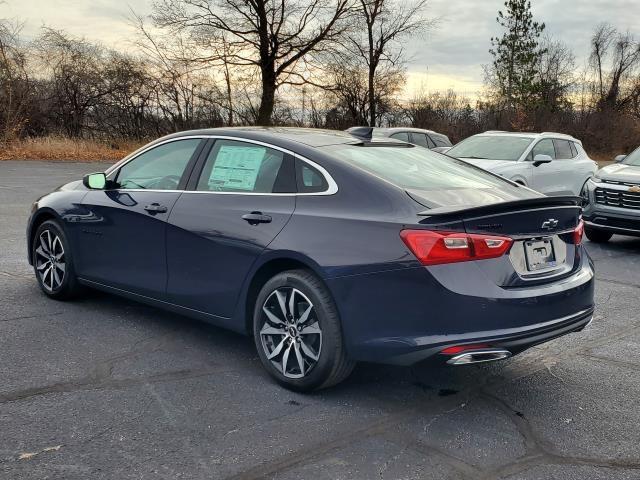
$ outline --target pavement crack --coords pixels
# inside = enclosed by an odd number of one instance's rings
[[[29,399],[40,396],[58,393],[67,393],[81,391],[101,390],[110,389],[121,389],[144,385],[150,383],[161,383],[179,381],[207,376],[220,373],[232,369],[226,368],[215,367],[206,369],[196,370],[187,369],[167,372],[144,376],[119,379],[114,379],[100,380],[91,375],[74,380],[36,387],[0,394],[0,404]]]
[[[58,316],[63,314],[65,312],[55,312],[51,313],[41,314],[31,315],[21,316],[8,318],[0,319],[0,322],[6,322],[22,320],[32,319],[45,317]]]
[[[597,280],[602,282],[607,283],[618,285],[625,286],[633,288],[640,289],[640,284],[628,282],[626,282],[619,280],[607,278],[597,277]]]
[[[503,411],[515,426],[525,442],[526,454],[516,460],[487,471],[480,479],[492,479],[517,473],[534,464],[549,464],[584,465],[607,468],[640,470],[640,462],[633,460],[605,459],[598,459],[564,455],[557,453],[552,445],[536,436],[531,425],[524,415],[512,407],[504,400],[484,390],[480,395]]]

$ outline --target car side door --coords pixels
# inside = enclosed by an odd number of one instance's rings
[[[196,169],[187,191],[178,199],[169,217],[167,236],[168,280],[168,298],[173,303],[222,318],[231,318],[244,280],[253,264],[288,222],[295,208],[295,160],[290,153],[264,144],[226,138],[214,140],[209,151],[204,153]]]
[[[545,138],[537,142],[533,147],[528,157],[528,161],[533,162],[532,175],[532,183],[530,186],[534,189],[542,193],[549,194],[555,190],[557,185],[557,181],[555,177],[557,175],[558,163],[556,160],[556,151],[553,143],[553,139]],[[548,163],[543,163],[536,165],[534,159],[538,154],[551,156],[552,161]]]
[[[180,195],[204,142],[199,138],[172,140],[147,149],[122,165],[108,176],[107,190],[90,190],[81,203],[89,211],[80,230],[80,239],[75,257],[79,276],[90,281],[157,299],[164,299],[166,291],[166,220]]]
[[[557,172],[555,177],[556,181],[555,187],[553,193],[559,195],[578,195],[584,181],[584,177],[582,165],[575,157],[577,153],[571,146],[572,142],[565,139],[554,139],[553,142],[556,153],[555,170]]]

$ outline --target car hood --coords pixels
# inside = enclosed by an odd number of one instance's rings
[[[60,186],[55,190],[53,191],[62,191],[81,190],[85,190],[86,188],[83,184],[82,180],[75,180],[70,182],[69,182]]]
[[[516,164],[516,161],[484,159],[463,158],[459,159],[481,168],[493,172],[495,172],[503,170]]]
[[[640,183],[640,166],[627,165],[623,164],[613,164],[603,168],[598,171],[597,175],[604,180],[609,180],[633,183]]]

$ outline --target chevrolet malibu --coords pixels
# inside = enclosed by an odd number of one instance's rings
[[[33,206],[27,230],[29,260],[42,291],[52,299],[69,299],[89,286],[252,335],[263,367],[283,386],[302,392],[330,386],[347,378],[357,360],[409,365],[428,359],[461,365],[507,358],[537,344],[586,327],[594,312],[594,268],[581,242],[583,232],[580,197],[547,197],[461,161],[392,139],[367,141],[342,132],[301,129],[254,128],[195,130],[171,135],[150,143],[102,173],[90,174],[39,199]]]

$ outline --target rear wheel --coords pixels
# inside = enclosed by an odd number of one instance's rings
[[[345,379],[352,371],[354,364],[347,356],[344,345],[337,310],[327,289],[315,275],[303,270],[291,270],[276,275],[267,282],[258,295],[254,311],[254,339],[262,364],[273,377],[283,386],[296,391],[309,391],[334,385]]]
[[[591,242],[598,243],[605,243],[609,241],[614,233],[603,230],[597,229],[590,227],[585,227],[585,235]]]
[[[35,233],[32,244],[32,258],[34,270],[38,283],[43,292],[51,298],[60,299],[69,299],[81,291],[74,271],[70,247],[63,230],[56,220],[47,220],[38,227]]]

